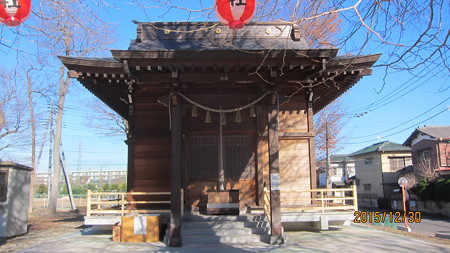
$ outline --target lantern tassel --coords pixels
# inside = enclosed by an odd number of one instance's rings
[[[237,111],[236,113],[235,122],[239,123],[243,121],[242,120],[241,116],[240,111]]]
[[[256,117],[255,110],[253,105],[251,105],[250,110],[250,117]]]
[[[208,111],[206,112],[205,123],[211,123],[211,118],[210,111]]]
[[[197,117],[198,115],[197,107],[194,105],[192,109],[192,117]]]
[[[222,125],[226,125],[226,117],[225,113],[222,112],[220,116],[220,124]]]

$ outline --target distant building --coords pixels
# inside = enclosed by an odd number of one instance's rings
[[[384,201],[393,194],[394,189],[398,188],[398,180],[404,168],[412,164],[411,149],[407,146],[387,141],[377,143],[350,154],[350,156],[354,158],[355,164],[356,180],[358,196],[358,201],[360,206],[373,207],[384,207]]]
[[[443,176],[450,176],[450,126],[427,126],[415,129],[413,133],[408,138],[404,143],[405,146],[411,147],[412,153],[412,158],[414,169],[416,172],[420,170],[427,169],[427,167],[436,171]]]
[[[105,184],[110,184],[110,185],[114,183],[121,184],[126,182],[127,175],[127,171],[106,171],[100,170],[102,171],[86,171],[72,172],[68,175],[72,184],[85,185],[92,183],[100,187]],[[48,181],[49,175],[48,173],[38,173],[36,176],[36,185],[42,184],[44,185],[48,185]]]
[[[355,163],[353,158],[346,154],[339,154],[335,155],[330,155],[330,175],[332,183],[336,186],[343,186],[349,178],[355,175]],[[326,186],[326,163],[327,163],[326,159],[321,159],[318,163],[318,175],[319,183],[318,181],[319,186]]]

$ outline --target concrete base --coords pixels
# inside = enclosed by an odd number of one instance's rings
[[[280,245],[285,243],[285,239],[284,236],[278,236],[268,235],[266,240],[262,241],[271,245]]]
[[[349,225],[351,220],[355,217],[353,212],[332,212],[328,213],[314,212],[297,212],[295,213],[282,213],[282,224],[286,232],[287,231],[293,231],[310,230],[314,231],[321,230],[329,230],[331,226],[340,226]]]
[[[409,227],[404,226],[406,225],[397,225],[397,229],[403,231],[407,232],[411,232],[411,228]]]
[[[438,231],[437,233],[436,231],[435,237],[441,238],[450,239],[450,231]]]

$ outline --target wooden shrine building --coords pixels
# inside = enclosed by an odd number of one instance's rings
[[[69,70],[70,76],[76,79],[129,123],[128,144],[128,191],[171,192],[170,245],[180,246],[180,222],[182,214],[188,210],[194,211],[206,209],[208,205],[208,192],[235,190],[238,194],[237,206],[221,206],[230,209],[262,205],[264,184],[270,189],[271,229],[272,236],[282,237],[280,190],[302,189],[307,190],[316,188],[313,115],[353,86],[361,77],[372,74],[371,67],[380,55],[352,56],[337,56],[338,49],[311,49],[299,35],[298,27],[281,23],[252,23],[237,31],[216,23],[177,22],[173,23],[137,23],[137,36],[131,43],[128,50],[111,50],[112,58],[93,58],[59,57]]]

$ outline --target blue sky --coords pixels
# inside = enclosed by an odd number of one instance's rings
[[[443,73],[436,69],[419,68],[411,73],[404,71],[390,71],[386,76],[383,68],[375,68],[372,76],[367,76],[340,98],[348,114],[344,120],[342,135],[343,141],[341,148],[335,152],[340,154],[351,153],[377,142],[387,140],[399,143],[403,143],[416,127],[426,125],[450,125],[450,95],[449,72]],[[126,170],[127,156],[127,146],[123,143],[124,138],[109,138],[100,136],[91,129],[85,127],[84,123],[86,115],[80,106],[82,100],[93,95],[88,92],[75,81],[67,98],[67,108],[64,120],[63,141],[69,171],[76,171],[78,166],[83,170]],[[126,49],[131,39],[136,37],[136,25],[132,23],[131,19],[142,21],[184,21],[188,19],[185,12],[175,10],[164,16],[164,10],[158,9],[149,9],[144,11],[133,6],[125,4],[117,9],[107,9],[104,14],[117,25],[118,40],[113,49]],[[0,51],[0,56],[3,68],[12,69],[15,65],[16,52],[1,46]],[[27,163],[27,155],[16,149],[0,156],[11,158],[23,163]],[[44,148],[41,164],[38,169],[39,173],[46,172],[48,167],[48,148]],[[385,53],[386,49],[375,44],[367,47],[363,54]],[[13,41],[15,37],[10,37],[9,28],[1,27],[2,39]],[[188,6],[195,9],[200,6]]]

